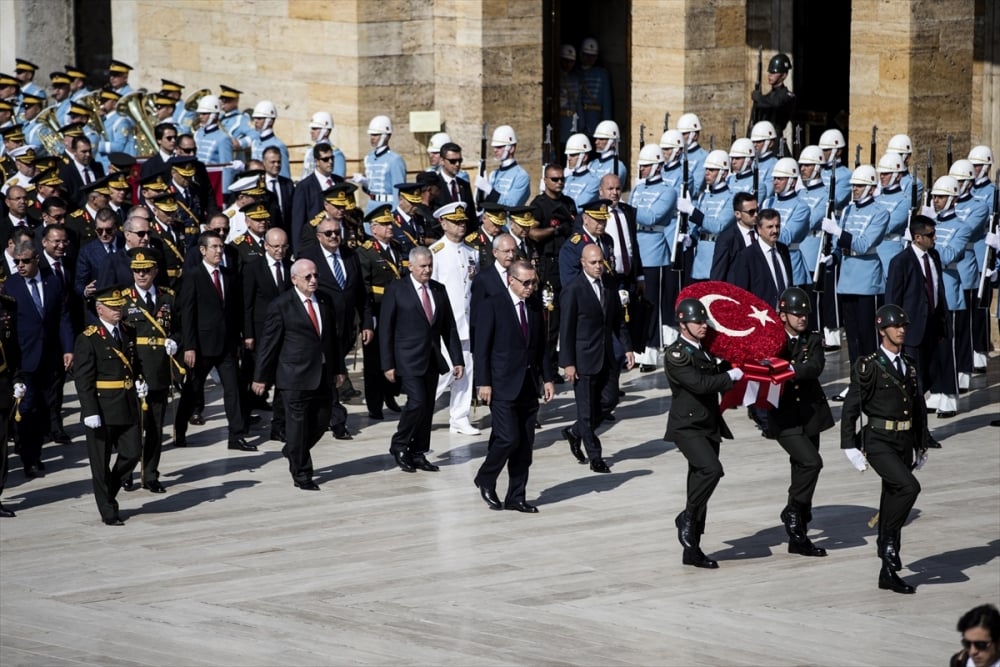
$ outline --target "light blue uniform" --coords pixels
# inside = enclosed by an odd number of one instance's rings
[[[734,192],[724,182],[718,190],[710,188],[697,199],[695,211],[690,215],[690,221],[694,226],[691,231],[692,235],[697,241],[691,275],[693,279],[704,280],[709,279],[717,236],[736,223],[733,207]]]
[[[579,209],[585,204],[597,199],[601,179],[590,169],[588,164],[581,169],[575,169],[566,175],[565,184],[563,194],[573,199]]]
[[[192,127],[197,118],[197,113],[185,110],[183,100],[178,100],[173,114],[170,121],[175,125],[178,135],[191,135],[193,132]]]
[[[195,134],[195,140],[197,147],[197,159],[206,165],[213,164],[227,164],[233,161],[233,149],[229,136],[222,131],[217,124],[212,124],[209,129],[200,126]],[[232,167],[224,167],[222,173],[222,181],[221,186],[224,192],[227,192],[234,175]]]
[[[608,72],[605,68],[596,65],[586,69],[579,69],[580,85],[580,100],[583,111],[582,125],[577,131],[582,132],[590,136],[602,120],[612,117],[612,95],[610,79]]]
[[[749,193],[753,193],[753,175],[752,171],[740,174],[731,174],[727,180],[730,189],[733,191],[734,195],[742,192]]]
[[[911,201],[908,193],[898,183],[882,191],[876,199],[876,204],[885,209],[889,215],[889,223],[884,240],[878,247],[878,253],[883,265],[883,269],[887,275],[889,263],[896,255],[904,249],[904,236],[910,215],[910,205]]]
[[[935,235],[935,248],[939,254],[943,270],[943,283],[948,309],[952,311],[964,310],[968,307],[962,285],[968,281],[977,279],[977,265],[971,242],[973,230],[959,219],[954,208],[939,213],[936,220]]]
[[[56,118],[61,128],[69,123],[69,110],[75,97],[69,96],[59,104],[56,111]]]
[[[693,199],[698,197],[705,189],[704,164],[708,154],[706,150],[699,145],[688,150],[689,173],[691,176],[691,195]]]
[[[490,174],[490,184],[499,195],[497,203],[512,207],[526,205],[530,192],[530,179],[528,174],[516,161],[509,165],[499,167]]]
[[[288,150],[284,142],[275,135],[271,129],[267,129],[257,135],[253,140],[251,152],[251,159],[262,160],[264,150],[270,147],[276,147],[280,151],[282,163],[280,175],[290,179],[289,158]]]
[[[31,120],[24,126],[23,131],[25,138],[25,143],[30,145],[35,148],[36,155],[41,156],[49,155],[41,141],[41,133],[43,128],[42,124],[35,120]],[[59,142],[60,147],[63,142]]]
[[[608,157],[603,157],[603,154],[594,161],[590,163],[590,170],[597,176],[599,181],[605,175],[614,171],[614,157],[612,152]],[[627,183],[627,175],[628,171],[624,161],[619,157],[617,174],[624,189]]]
[[[829,187],[824,188],[821,179],[819,182],[806,186],[797,193],[801,202],[809,208],[809,232],[799,245],[809,277],[813,276],[823,234],[821,228],[822,220],[825,216],[828,202]]]
[[[882,241],[889,223],[889,216],[885,209],[875,204],[874,198],[870,198],[861,204],[853,202],[845,209],[840,222],[843,232],[836,241],[837,251],[842,255],[840,276],[837,285],[837,294],[860,295],[870,295],[885,294],[885,275],[876,248]]]
[[[131,119],[120,114],[116,111],[111,111],[104,119],[105,132],[109,138],[107,141],[102,141],[99,146],[99,152],[106,156],[114,152],[120,152],[135,156],[135,124]]]
[[[115,90],[116,93],[123,97],[134,91],[134,89],[127,82],[123,86]]]
[[[970,190],[973,198],[985,204],[990,211],[992,210],[994,194],[997,186],[990,181],[985,181],[981,184],[975,185]]]
[[[985,259],[985,236],[988,229],[989,220],[991,211],[981,202],[975,199],[970,192],[957,199],[954,205],[956,216],[970,231],[969,243],[973,246],[973,257],[975,261],[975,268],[971,275],[963,273],[962,280],[962,288],[967,290],[972,289],[978,289],[979,278]]]
[[[670,265],[671,245],[673,238],[673,228],[676,223],[677,194],[675,189],[665,183],[658,174],[652,181],[639,182],[630,193],[629,204],[636,208],[637,237],[641,260],[644,268],[665,267]]]
[[[807,271],[800,245],[808,236],[810,227],[809,215],[810,211],[808,205],[798,198],[797,193],[793,190],[792,192],[769,198],[763,207],[772,208],[780,213],[780,231],[778,240],[788,246],[792,268],[792,280],[794,285],[799,286],[811,284],[811,275]]]
[[[678,198],[683,194],[682,190],[683,172],[681,162],[677,161],[668,167],[664,167],[660,174],[664,183],[674,189]],[[692,175],[690,171],[687,185],[689,196],[693,199],[696,197],[692,189]]]
[[[239,142],[241,155],[249,155],[253,140],[257,133],[253,127],[250,118],[244,113],[234,108],[222,115],[219,121],[220,125],[225,129],[228,134]]]
[[[777,158],[773,152],[769,151],[758,159],[758,190],[757,197],[758,203],[764,202],[774,194],[772,171],[777,162]]]
[[[90,90],[85,86],[72,93],[70,97],[70,101],[76,101],[83,97],[88,95],[94,91]]]
[[[836,210],[841,211],[846,207],[851,200],[852,196],[852,190],[849,180],[853,172],[843,165],[836,166],[836,179],[835,190]],[[826,187],[828,193],[830,180],[830,167],[823,165],[821,175],[823,183]]]
[[[42,98],[43,102],[47,97],[45,90],[33,81],[30,81],[21,88],[21,96],[28,95]]]
[[[368,181],[367,190],[370,198],[366,206],[366,214],[383,204],[390,203],[396,209],[398,202],[398,192],[394,185],[406,182],[406,166],[402,157],[387,147],[370,150],[364,159],[365,175]]]

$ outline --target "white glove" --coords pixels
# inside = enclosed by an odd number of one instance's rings
[[[245,163],[240,160],[234,160],[230,163],[230,167],[234,170],[239,172],[245,170]]]
[[[991,280],[996,274],[996,270],[991,268],[987,268],[986,271],[986,277]]]
[[[102,423],[100,415],[92,415],[84,418],[84,425],[92,429],[100,428]]]
[[[915,467],[915,470],[921,470],[927,462],[929,457],[928,451],[924,450],[918,457]]]
[[[685,195],[678,200],[677,204],[677,208],[679,213],[687,215],[691,214],[695,210],[691,200],[690,195]]]
[[[364,188],[367,184],[368,180],[362,173],[356,173],[352,176],[351,180],[355,183],[360,187]]]
[[[475,186],[477,190],[483,193],[483,196],[487,196],[493,192],[493,188],[489,181],[487,177],[481,175],[477,175]]]
[[[828,266],[832,265],[833,261],[833,256],[831,255],[822,255],[820,259],[820,262]]]
[[[13,397],[16,399],[20,399],[24,397],[26,393],[26,385],[22,383],[18,382],[13,385]]]
[[[860,472],[864,472],[868,466],[866,458],[861,450],[854,448],[850,448],[844,450],[846,456],[852,465]]]
[[[733,368],[729,370],[728,369],[727,374],[733,382],[739,381],[744,375],[743,371],[739,368]]]
[[[145,398],[148,394],[149,390],[148,385],[145,381],[141,380],[137,380],[134,385],[136,390],[137,395],[140,399]]]
[[[167,354],[172,356],[177,353],[178,347],[176,342],[170,338],[166,338],[164,342],[164,348]]]
[[[936,219],[937,213],[934,208],[930,206],[924,205],[921,209],[920,214],[927,217],[931,218],[932,220]]]
[[[682,247],[686,250],[692,248],[692,237],[688,234],[682,234],[678,236],[678,240],[682,242]]]
[[[908,224],[905,228],[904,234],[903,235],[903,239],[908,242],[912,242],[912,235],[909,227]]]
[[[837,223],[834,219],[826,217],[822,221],[822,230],[827,233],[835,237],[839,238],[842,232],[842,228]]]
[[[629,294],[627,290],[619,290],[618,293],[622,306],[629,304]]]
[[[542,292],[542,301],[543,305],[547,308],[551,306],[554,302],[554,296],[552,290],[544,289]]]
[[[985,237],[985,241],[986,245],[992,247],[997,250],[1000,250],[1000,235],[994,232],[988,232]]]

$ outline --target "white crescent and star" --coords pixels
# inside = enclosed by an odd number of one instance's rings
[[[710,323],[715,330],[732,337],[745,337],[753,333],[757,327],[741,330],[735,330],[724,326],[712,315],[711,306],[717,299],[739,304],[737,300],[723,295],[715,294],[710,294],[699,298],[703,304],[709,317]],[[759,318],[763,326],[765,319],[771,320],[766,311],[761,311],[755,307],[752,307],[754,312],[749,317]]]

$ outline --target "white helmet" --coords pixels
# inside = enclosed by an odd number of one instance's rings
[[[719,149],[710,152],[706,157],[704,164],[704,169],[717,169],[726,171],[730,171],[730,161],[726,151]]]
[[[677,130],[683,133],[695,132],[699,132],[703,129],[698,116],[692,113],[685,113],[677,120]]]
[[[851,185],[864,185],[874,187],[878,182],[877,175],[874,167],[870,165],[861,165],[854,170],[849,181]]]
[[[597,125],[593,135],[594,138],[611,139],[618,140],[620,137],[620,131],[616,122],[612,120],[604,120]]]
[[[560,53],[560,57],[563,59],[571,60],[575,61],[577,57],[576,50],[574,46],[567,44],[561,45]]]
[[[821,165],[825,163],[821,148],[816,145],[808,145],[802,149],[797,162],[801,165]]]
[[[967,159],[974,164],[972,165],[986,165],[991,167],[993,163],[993,154],[991,148],[985,145],[977,145],[971,149]]]
[[[960,189],[958,181],[953,176],[948,175],[937,178],[931,191],[931,195],[938,196],[957,197]]]
[[[571,136],[567,141],[564,153],[567,155],[574,155],[582,153],[588,153],[592,151],[592,147],[588,137],[584,134],[578,133]]]
[[[372,118],[369,124],[367,132],[368,135],[382,135],[393,134],[392,125],[390,119],[384,115],[380,115]]]
[[[794,158],[786,157],[778,160],[772,170],[772,177],[797,178],[799,177],[799,173],[798,164]]]
[[[216,114],[221,113],[221,108],[219,99],[216,95],[208,94],[200,98],[198,103],[196,113],[205,113]]]
[[[959,181],[969,181],[973,180],[975,176],[973,163],[967,159],[959,159],[954,162],[949,170],[948,175],[954,177]]]
[[[593,38],[587,38],[583,40],[581,47],[581,53],[589,55],[598,55],[599,49],[597,40]]]
[[[314,113],[309,124],[309,129],[321,129],[332,130],[334,125],[330,112],[320,111]]]
[[[846,147],[846,143],[843,135],[839,129],[828,129],[822,133],[818,144],[820,149],[825,150],[833,150]]]
[[[661,136],[659,144],[660,148],[665,150],[672,149],[680,149],[683,145],[683,137],[680,131],[671,129],[664,132]]]
[[[450,137],[447,133],[439,132],[431,136],[427,148],[427,153],[440,153],[442,145],[452,142]]]
[[[516,135],[512,127],[508,125],[499,125],[493,132],[491,142],[491,146],[496,147],[509,146],[517,143]]]
[[[638,159],[638,166],[643,166],[663,163],[663,155],[659,146],[648,142],[640,151]]]
[[[750,158],[754,156],[755,152],[751,140],[747,138],[738,138],[732,145],[729,151],[729,158]]]
[[[266,100],[262,100],[257,103],[254,108],[251,117],[256,118],[276,119],[277,115],[276,108],[273,102]]]
[[[909,136],[904,134],[896,134],[889,141],[887,149],[890,151],[896,152],[904,158],[913,153],[912,144]]]
[[[750,140],[753,142],[772,140],[777,138],[777,133],[773,124],[768,121],[759,121],[758,123],[754,124],[751,130]]]
[[[907,170],[903,163],[902,157],[897,153],[893,151],[888,151],[880,159],[877,166],[877,171],[879,174],[890,173],[895,173],[906,172]]]

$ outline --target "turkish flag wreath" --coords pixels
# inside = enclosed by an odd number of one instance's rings
[[[775,310],[767,303],[750,292],[721,281],[707,281],[691,285],[681,290],[677,302],[687,298],[695,298],[702,302],[709,316],[709,331],[703,343],[711,354],[743,370],[744,376],[723,396],[720,407],[724,410],[739,405],[754,405],[764,408],[777,407],[783,383],[795,376],[787,361],[776,356],[784,348],[786,337],[784,328]]]

